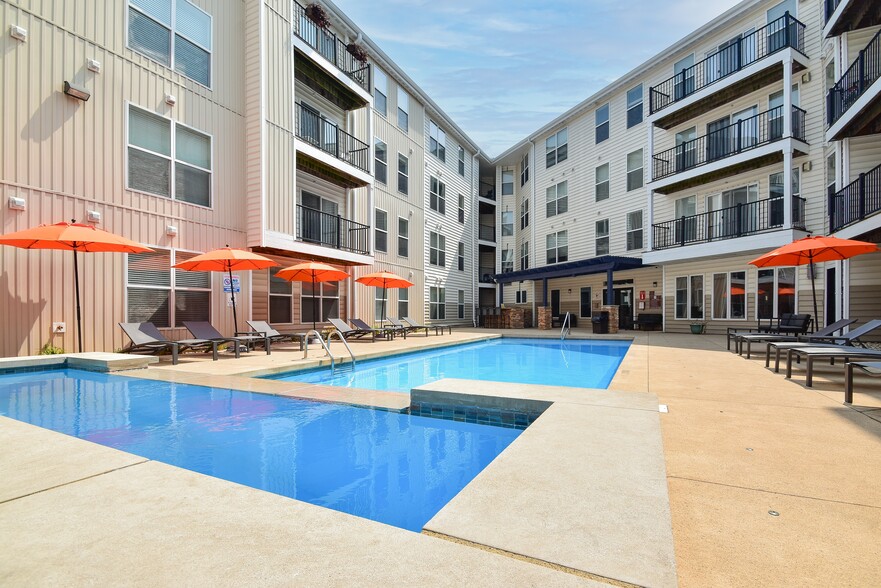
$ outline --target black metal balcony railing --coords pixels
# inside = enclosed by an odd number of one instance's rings
[[[297,102],[297,124],[296,131],[297,137],[307,142],[321,150],[364,171],[369,173],[368,156],[368,145],[342,130],[334,123],[321,116],[318,112]]]
[[[649,92],[650,112],[653,114],[734,73],[784,48],[790,47],[804,53],[804,43],[805,25],[793,17],[787,12],[784,16],[753,32],[736,40],[708,57],[659,84],[651,87]]]
[[[294,33],[302,40],[349,77],[365,90],[369,92],[371,88],[369,64],[356,58],[347,50],[347,46],[333,33],[317,26],[311,19],[306,16],[306,8],[297,2],[294,3],[295,12],[293,23]]]
[[[492,200],[495,200],[495,187],[491,184],[484,182],[479,182],[479,195],[484,198]]]
[[[484,283],[494,283],[493,276],[497,273],[494,267],[488,267],[481,266],[479,269],[479,282]]]
[[[830,231],[835,232],[881,211],[881,164],[868,172],[863,174],[842,189],[829,195],[829,215]]]
[[[825,17],[824,22],[828,22],[831,17],[841,2],[841,0],[825,0]]]
[[[783,227],[784,223],[784,198],[777,197],[738,205],[718,210],[691,216],[685,216],[674,220],[653,224],[653,249],[657,250],[716,240],[735,238]],[[793,227],[804,229],[805,199],[794,195],[793,200],[792,221]]]
[[[297,204],[297,227],[296,236],[297,240],[346,251],[362,254],[368,254],[369,226],[361,224],[337,215],[327,213]]]
[[[831,126],[864,94],[881,75],[881,31],[879,31],[859,54],[857,58],[839,80],[829,91],[827,95],[827,125]]]
[[[652,180],[657,180],[780,140],[784,138],[783,106],[779,106],[751,117],[741,120],[702,136],[658,153],[653,156]],[[805,141],[805,111],[798,107],[792,106],[792,137]]]
[[[491,225],[487,225],[479,224],[479,239],[487,241],[496,241],[496,227]]]

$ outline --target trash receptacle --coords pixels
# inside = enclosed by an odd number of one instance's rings
[[[609,330],[609,311],[594,311],[591,316],[592,328],[592,332],[595,334],[608,334]]]

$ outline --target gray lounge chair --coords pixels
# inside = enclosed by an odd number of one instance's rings
[[[397,334],[402,334],[406,339],[406,330],[402,330],[401,328],[394,326],[374,328],[361,319],[354,318],[349,320],[355,328],[366,331],[371,330],[375,331],[376,335],[383,338],[392,338]]]
[[[298,342],[301,350],[303,350],[303,346],[306,337],[306,333],[290,332],[280,332],[272,327],[267,321],[248,320],[247,323],[254,331],[263,336],[269,338],[271,342],[280,342],[289,340]]]
[[[838,335],[821,335],[815,334],[801,337],[799,341],[768,342],[766,352],[766,367],[769,367],[772,347],[775,352],[775,372],[779,372],[781,352],[791,349],[812,347],[865,347],[860,338],[881,327],[881,320],[874,319],[844,334]]]
[[[448,325],[421,325],[409,317],[401,317],[404,322],[412,327],[419,328],[434,328],[436,334],[443,334],[443,330],[446,328],[451,335],[453,329]]]
[[[881,362],[875,361],[873,362],[848,362],[845,366],[845,397],[844,402],[851,405],[853,401],[853,381],[854,369],[858,368],[865,374],[875,377],[881,377]]]
[[[814,361],[818,359],[829,359],[834,363],[834,359],[842,359],[847,363],[851,358],[873,360],[877,361],[881,360],[881,351],[841,345],[827,346],[828,347],[814,345],[807,347],[787,349],[787,368],[786,377],[791,379],[792,373],[793,360],[797,358],[804,358],[806,365],[806,387],[812,387]]]
[[[351,337],[359,339],[368,335],[370,335],[373,342],[375,342],[376,336],[376,331],[372,329],[364,330],[366,329],[353,329],[343,321],[337,318],[327,319],[341,335],[347,340]]]
[[[173,365],[177,365],[180,351],[191,349],[197,350],[211,348],[213,355],[213,360],[218,361],[218,348],[219,342],[198,338],[173,341],[165,338],[154,324],[150,322],[143,322],[139,323],[118,323],[131,341],[130,345],[123,349],[123,353],[136,353],[146,351],[153,353],[157,353],[167,350],[171,351]]]
[[[393,318],[386,318],[394,327],[401,329],[406,333],[413,332],[417,332],[420,330],[424,330],[426,337],[429,333],[429,326],[419,325],[415,326],[406,324],[400,320]]]
[[[835,335],[833,334],[856,322],[856,319],[842,319],[809,335],[776,334],[762,333],[749,333],[737,335],[735,339],[735,347],[738,354],[742,354],[744,343],[746,343],[746,356],[748,360],[751,356],[751,343],[756,342],[762,342],[766,343],[775,342],[796,342],[802,340],[809,342],[816,338],[818,341],[825,340],[826,337]],[[766,355],[766,367],[768,366],[767,357]]]
[[[196,337],[222,343],[233,343],[238,355],[239,345],[245,345],[250,349],[252,345],[261,344],[264,346],[267,355],[271,354],[271,341],[269,337],[262,335],[238,335],[234,337],[224,337],[211,323],[204,321],[184,321],[184,326]]]

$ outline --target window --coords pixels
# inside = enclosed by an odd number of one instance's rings
[[[502,172],[502,195],[513,195],[514,191],[514,171],[507,170]]]
[[[207,135],[130,105],[129,111],[128,146],[128,188],[207,207],[211,206],[211,186],[212,182],[211,139]]]
[[[501,263],[502,273],[507,273],[513,271],[513,261],[514,253],[513,249],[507,248],[502,251]]]
[[[566,160],[568,156],[568,129],[564,128],[555,134],[549,137],[546,141],[546,167],[549,168],[556,164]]]
[[[525,199],[521,202],[520,211],[520,221],[521,230],[527,228],[529,224],[529,199]]]
[[[609,219],[604,219],[595,222],[595,244],[596,256],[607,255],[609,254]]]
[[[277,273],[281,268],[279,267],[269,268],[269,323],[292,323],[292,311],[293,285],[290,281],[277,277]]]
[[[464,271],[465,267],[465,245],[463,242],[459,242],[458,245],[457,257],[458,261],[458,271]]]
[[[626,96],[627,102],[627,128],[630,128],[642,122],[643,118],[643,86],[641,84],[628,91]]]
[[[746,273],[742,271],[726,273],[713,273],[712,314],[712,319],[746,319]]]
[[[528,241],[521,243],[520,252],[520,270],[525,270],[529,268],[529,245]]]
[[[403,89],[398,88],[397,92],[398,116],[397,124],[399,128],[408,133],[409,117],[409,103],[410,97]]]
[[[430,178],[430,208],[442,214],[445,214],[445,184],[432,176]]]
[[[459,174],[463,177],[465,176],[465,152],[464,148],[460,146],[458,149],[458,170]]]
[[[592,316],[591,299],[591,287],[582,287],[580,290],[580,318],[589,318]]]
[[[528,301],[528,297],[527,295],[528,291],[524,290],[517,290],[516,293],[516,303],[522,304],[526,304]]]
[[[626,221],[626,246],[628,251],[642,249],[643,247],[643,210],[638,210],[627,214]]]
[[[826,94],[836,85],[837,80],[835,72],[835,63],[834,59],[828,62],[825,67],[825,76]]]
[[[445,236],[439,234],[434,232],[430,232],[430,264],[438,266],[445,267]]]
[[[339,282],[326,282],[314,284],[305,281],[302,286],[301,305],[301,323],[323,322],[331,318],[339,318]]]
[[[374,314],[374,321],[380,322],[387,316],[386,305],[388,292],[386,288],[376,287],[375,289]]]
[[[458,309],[457,315],[460,320],[465,318],[465,290],[458,290],[458,303],[457,305]]]
[[[568,261],[568,231],[560,231],[560,232],[548,234],[546,238],[547,240],[547,263],[550,264]]]
[[[836,154],[834,152],[827,156],[826,163],[826,174],[827,196],[830,196],[836,193],[837,180],[836,167]]]
[[[597,202],[608,199],[610,194],[610,182],[609,175],[610,171],[609,164],[608,163],[598,166],[595,170],[595,201]]]
[[[397,315],[400,321],[403,317],[409,317],[409,292],[407,288],[397,289],[398,297],[398,302]]]
[[[387,145],[376,137],[375,142],[375,179],[383,184],[387,184]]]
[[[380,209],[375,209],[375,250],[379,252],[387,252],[388,229],[387,226],[387,212]]]
[[[756,298],[757,319],[767,319],[780,316],[784,313],[796,313],[796,278],[795,267],[782,267],[781,268],[759,269]]]
[[[546,217],[552,217],[564,213],[568,211],[568,181],[564,181],[556,185],[546,189]]]
[[[464,195],[460,193],[458,196],[458,222],[464,225],[465,221],[465,199]]]
[[[374,87],[374,109],[383,116],[387,116],[388,78],[384,72],[374,65],[373,69]]]
[[[409,220],[404,218],[398,217],[398,256],[403,257],[409,257]]]
[[[675,78],[674,87],[674,100],[680,100],[694,92],[695,86],[694,79],[695,81],[694,54],[691,54],[674,63],[674,74]]]
[[[524,186],[529,179],[529,155],[527,152],[524,156],[521,162],[521,174],[520,178],[521,182],[521,187]]]
[[[598,144],[608,139],[610,135],[610,105],[607,103],[595,111],[595,143]]]
[[[502,219],[502,236],[513,236],[513,221],[514,215],[513,211],[504,211],[501,213]]]
[[[128,17],[128,47],[160,63],[205,86],[210,86],[212,37],[212,20],[210,15],[186,0],[130,0]]]
[[[437,287],[430,287],[430,319],[435,320],[441,320],[445,319],[445,288]]]
[[[627,154],[627,191],[638,189],[643,187],[644,174],[643,173],[643,149]]]
[[[775,227],[784,225],[784,172],[778,172],[769,176],[769,226]],[[800,167],[792,168],[791,189],[793,198],[799,195],[800,189]],[[796,210],[795,204],[792,210]],[[793,218],[794,221],[799,219]]]
[[[703,275],[697,275],[695,276],[684,276],[675,278],[675,319],[694,319],[703,320],[704,314]]]
[[[408,176],[409,172],[409,162],[407,157],[399,153],[398,154],[398,185],[397,187],[399,192],[406,195],[408,194],[409,178]]]
[[[445,133],[437,124],[430,120],[429,125],[429,152],[440,160],[440,161],[445,162]]]
[[[128,322],[153,322],[158,328],[182,327],[184,321],[209,321],[211,304],[211,274],[207,272],[191,272],[173,269],[173,265],[194,257],[196,254],[172,250],[156,250],[152,252],[127,255],[127,310],[126,314]]]

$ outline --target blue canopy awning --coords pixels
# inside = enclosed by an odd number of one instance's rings
[[[562,263],[516,271],[497,274],[493,276],[495,281],[500,284],[524,281],[531,281],[555,278],[571,277],[605,272],[638,269],[644,267],[641,259],[615,256],[602,256],[589,259]]]

